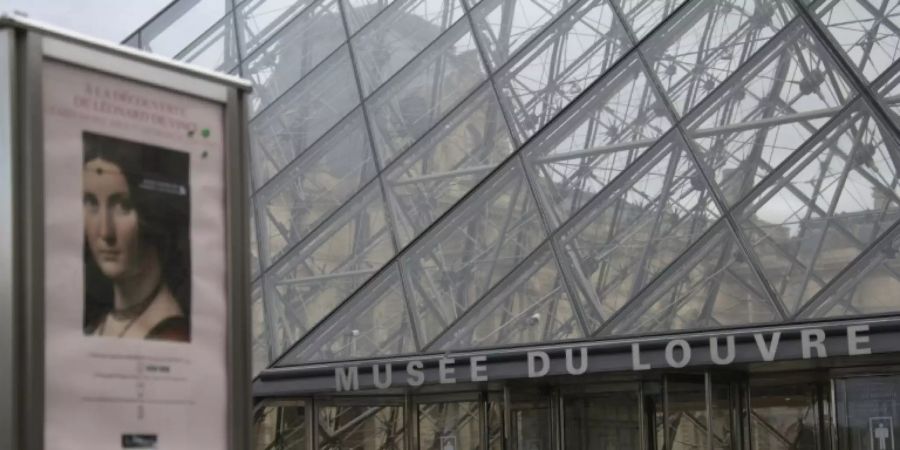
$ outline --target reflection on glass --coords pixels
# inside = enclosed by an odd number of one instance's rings
[[[321,323],[296,346],[292,349],[278,365],[282,366],[321,361],[330,361],[369,357],[401,355],[415,351],[417,347],[411,324],[397,264],[388,267],[340,306],[338,310]]]
[[[487,77],[470,28],[467,21],[460,21],[437,41],[415,59],[374,95],[366,101],[376,147],[384,165],[408,148],[476,88]]]
[[[533,197],[530,192],[519,161],[513,159],[483,185],[481,191],[468,198],[449,216],[415,243],[401,258],[405,280],[408,284],[416,322],[423,344],[430,342],[474,304],[543,241],[546,235]]]
[[[815,12],[821,22],[857,69],[870,81],[874,81],[876,77],[891,65],[900,50],[900,3],[889,1],[852,0],[818,2]]]
[[[688,330],[773,322],[782,318],[771,297],[749,263],[749,259],[740,246],[735,235],[725,222],[721,221],[682,257],[674,262],[669,270],[647,288],[639,298],[625,306],[621,314],[603,330],[615,335],[665,331]]]
[[[248,0],[243,2],[235,9],[239,32],[241,51],[243,55],[250,55],[256,48],[279,30],[294,17],[306,8],[316,0]]]
[[[432,347],[444,349],[486,348],[534,343],[545,343],[580,338],[585,334],[549,245],[545,245],[520,266],[496,289],[492,291],[436,342]]]
[[[255,198],[261,239],[261,262],[265,269],[291,247],[302,240],[323,220],[345,203],[350,197],[375,176],[374,156],[371,151],[361,112],[356,111],[308,151],[289,166],[257,193]]]
[[[246,59],[243,64],[243,75],[253,81],[253,89],[248,99],[250,116],[254,115],[272,102],[320,63],[324,59],[344,42],[346,36],[344,32],[337,0],[321,0],[308,8],[257,51]],[[308,38],[315,35],[315,39]]]
[[[820,136],[802,158],[776,180],[776,184],[753,199],[740,224],[762,264],[762,269],[789,313],[794,313],[828,283],[864,249],[900,217],[900,191],[898,147],[890,134],[869,111],[867,106],[860,103],[842,116],[832,130]]]
[[[707,433],[707,415],[705,389],[705,383],[703,375],[686,375],[684,376],[667,376],[665,387],[666,397],[667,424],[666,449],[679,450],[710,450]]]
[[[678,257],[722,216],[712,199],[711,192],[681,139],[672,139],[650,151],[650,156],[635,164],[616,189],[598,197],[560,233],[562,266],[570,272],[590,326],[594,330],[620,309]]]
[[[612,0],[614,4],[618,7],[623,19],[630,28],[638,40],[642,39],[655,27],[668,17],[678,7],[687,0]]]
[[[509,412],[510,421],[509,426],[509,450],[551,450],[552,422],[549,395],[536,393],[532,394],[511,389],[510,393]]]
[[[362,401],[356,402],[334,402],[322,401],[317,408],[318,412],[317,422],[318,440],[317,450],[373,449],[386,450],[404,450],[404,412],[402,406],[392,405],[378,405],[366,404]]]
[[[514,133],[520,142],[525,141],[547,123],[628,50],[632,45],[617,17],[607,0],[581,0],[526,48],[498,74],[498,81],[501,92],[501,100],[513,119]]]
[[[575,0],[487,0],[479,4],[470,14],[477,34],[485,50],[487,62],[492,71],[496,70],[521,48],[571,5],[575,3]]]
[[[227,15],[216,25],[178,55],[177,59],[193,64],[199,65],[212,70],[227,72],[231,70],[238,64],[237,43],[233,20],[231,15]]]
[[[698,156],[715,171],[714,179],[728,204],[734,204],[742,198],[839,112],[854,92],[826,51],[818,44],[811,32],[801,21],[779,37],[778,45],[769,48],[764,57],[753,64],[745,66],[746,72],[730,83],[727,91],[719,94],[715,103],[698,115],[687,128],[698,149]]]
[[[349,52],[345,46],[334,53],[311,73],[285,93],[280,99],[252,120],[249,126],[250,136],[250,157],[255,185],[259,188],[307,149],[346,115],[359,103],[358,89],[346,88],[354,83]]]
[[[320,228],[287,255],[265,275],[267,300],[276,309],[284,312],[275,319],[277,327],[283,330],[288,329],[291,340],[280,344],[274,351],[278,354],[301,337],[332,311],[381,268],[395,254],[386,218],[385,206],[378,183],[373,181],[358,195],[343,206]]]
[[[900,308],[900,302],[896,302],[896,293],[900,291],[900,259],[898,259],[898,243],[897,232],[881,242],[867,252],[862,261],[858,262],[843,275],[838,288],[821,297],[802,312],[801,316],[810,318],[847,317],[874,314],[896,313]]]
[[[144,50],[172,58],[223,17],[230,6],[230,0],[197,0],[195,1],[181,1],[175,2],[149,23],[141,31],[141,42]]]
[[[700,0],[689,4],[644,43],[641,48],[678,113],[684,115],[695,106],[782,28],[793,17],[794,12],[790,3],[779,0]]]
[[[546,128],[523,150],[525,159],[536,183],[536,191],[552,225],[558,226],[574,214],[650,147],[673,123],[660,95],[649,80],[638,58],[630,58],[608,74],[552,124]]]
[[[637,392],[626,392],[586,393],[564,398],[564,450],[617,450],[641,448],[640,422]]]
[[[358,65],[360,81],[366,96],[370,94],[417,55],[436,38],[462,17],[462,7],[457,0],[398,0],[356,35],[351,42]]]
[[[803,383],[787,386],[752,386],[750,399],[751,413],[750,421],[752,450],[818,450],[817,436],[821,431],[818,426],[816,391],[815,385]]]
[[[276,403],[259,408],[254,416],[254,450],[305,450],[309,433],[306,426],[307,406],[303,401],[286,401]]]
[[[894,441],[900,432],[900,383],[899,376],[870,376],[835,380],[835,406],[837,414],[838,450],[881,450],[883,444],[885,449],[891,449],[890,444],[897,445]]]
[[[494,94],[489,85],[484,85],[481,89],[392,164],[384,173],[385,184],[392,210],[395,228],[401,248],[407,244],[424,230],[497,167],[515,148]]]
[[[482,440],[480,419],[480,402],[472,401],[425,403],[417,405],[418,409],[418,450],[460,450],[467,449],[478,450],[482,448]]]
[[[340,0],[346,17],[349,33],[353,35],[386,8],[392,4],[395,0]]]

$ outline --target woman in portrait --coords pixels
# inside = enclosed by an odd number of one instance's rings
[[[190,340],[190,261],[188,237],[189,224],[188,169],[188,154],[102,136],[84,133],[83,204],[85,239],[85,306],[84,329],[86,335],[121,338],[166,340],[186,342]]]

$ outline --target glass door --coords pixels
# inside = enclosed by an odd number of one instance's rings
[[[422,398],[416,400],[418,450],[479,450],[483,448],[482,420],[482,413],[481,402],[477,396],[465,396],[459,397]]]
[[[900,429],[900,375],[879,375],[877,376],[862,376],[834,379],[835,403],[837,415],[838,446],[839,450],[897,450],[896,436]]]
[[[563,441],[565,450],[606,450],[641,449],[640,392],[636,384],[622,385],[609,384],[597,385],[595,389],[588,388],[565,392],[563,396]]]

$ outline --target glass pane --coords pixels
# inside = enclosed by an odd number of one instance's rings
[[[476,450],[482,448],[482,437],[480,428],[480,402],[471,401],[467,402],[450,402],[417,404],[419,414],[418,419],[418,449],[423,450],[458,450],[469,449]]]
[[[631,43],[607,0],[581,0],[517,56],[511,63],[498,73],[498,81],[503,103],[513,119],[514,133],[521,143],[526,140],[547,123],[570,102],[583,91],[631,47]]]
[[[900,376],[871,376],[835,380],[835,405],[837,413],[837,449],[842,450],[876,450],[896,448],[896,437],[900,431],[900,404],[897,400],[900,396]]]
[[[309,435],[306,424],[307,416],[307,407],[305,403],[300,401],[282,401],[272,405],[260,408],[254,415],[254,450],[306,450],[308,444],[307,440]]]
[[[892,313],[900,310],[900,304],[895,293],[900,292],[900,261],[898,261],[898,239],[895,233],[868,250],[862,260],[856,263],[845,273],[834,281],[839,285],[815,300],[801,312],[801,316],[812,318],[829,318]]]
[[[417,55],[436,38],[462,17],[463,9],[457,0],[398,0],[355,36],[351,42],[358,65],[359,75],[364,94],[368,96]]]
[[[641,48],[678,113],[684,115],[741,65],[792,18],[794,13],[789,3],[778,0],[700,0],[693,3],[681,11],[648,39]]]
[[[404,440],[404,411],[401,405],[368,405],[360,401],[355,404],[349,404],[345,402],[330,404],[323,400],[318,408],[318,444],[317,449],[322,450],[376,449],[391,450],[401,450],[405,449]]]
[[[355,33],[396,0],[341,0],[349,29],[351,35]]]
[[[365,190],[342,207],[333,217],[269,271],[266,276],[268,303],[278,303],[277,309],[285,311],[278,319],[281,327],[291,327],[290,335],[299,339],[331,312],[383,266],[395,254],[385,214],[385,207],[378,182],[372,182]]]
[[[290,247],[300,241],[325,218],[342,205],[356,192],[375,176],[375,167],[361,112],[357,110],[311,149],[293,163],[256,194],[256,206],[259,219],[263,268],[267,267]]]
[[[739,399],[740,393],[737,389],[738,386],[727,379],[727,375],[709,371],[709,389],[710,393],[709,402],[711,437],[711,449],[716,450],[737,450],[737,439],[740,433],[735,433],[733,423],[744,416],[739,408]]]
[[[261,44],[279,30],[287,23],[316,0],[246,0],[236,8],[236,15],[238,26],[241,49],[242,55],[249,55]],[[335,22],[331,23],[332,28],[342,26],[339,16]]]
[[[263,293],[261,284],[257,282],[251,287],[251,319],[252,341],[252,376],[254,377],[260,372],[267,367],[270,361],[266,319],[263,303]]]
[[[253,82],[253,90],[248,100],[250,115],[254,115],[291,87],[343,43],[346,37],[343,27],[335,25],[341,21],[338,0],[322,0],[307,9],[244,62],[243,74]],[[340,86],[341,90],[349,86]]]
[[[233,19],[231,15],[227,15],[220,22],[178,55],[177,59],[211,69],[226,72],[232,70],[238,63],[237,45]]]
[[[504,427],[503,423],[505,410],[503,396],[502,392],[489,392],[487,395],[487,411],[488,443],[487,450],[503,450],[504,440]]]
[[[715,174],[714,178],[729,205],[737,202],[835,115],[854,93],[838,69],[802,22],[798,22],[755,64],[746,66],[747,72],[740,74],[710,107],[688,125],[688,133],[699,148],[698,155]]]
[[[286,366],[316,362],[408,354],[416,350],[415,338],[410,323],[398,266],[394,263],[368,283],[308,335],[279,362],[277,366]]]
[[[207,30],[223,17],[230,6],[230,2],[226,0],[197,0],[175,2],[141,30],[141,38],[143,49],[158,54],[169,57],[173,57]]]
[[[672,268],[655,282],[637,299],[628,304],[620,315],[604,330],[615,335],[725,327],[774,322],[781,317],[726,222],[721,222],[687,253],[672,264]]]
[[[687,0],[612,0],[618,7],[623,19],[630,28],[638,40],[642,39],[654,28],[658,25],[678,8],[682,4]]]
[[[514,389],[510,391],[509,414],[510,420],[509,443],[508,450],[551,450],[551,439],[552,435],[550,399],[548,395],[524,393]]]
[[[487,62],[492,71],[496,70],[521,48],[571,5],[575,3],[575,0],[488,0],[481,3],[470,13],[477,35],[485,51]]]
[[[881,104],[885,107],[892,119],[896,124],[900,124],[900,64],[894,66],[890,75],[886,75],[877,90],[878,92],[877,98]]]
[[[588,392],[575,396],[563,398],[564,430],[564,450],[610,450],[641,449],[641,421],[639,409],[639,401],[637,392]]]
[[[800,160],[775,179],[773,186],[756,196],[743,214],[740,224],[762,264],[762,269],[789,313],[794,313],[858,255],[868,245],[900,217],[900,190],[897,173],[900,161],[896,152],[898,146],[862,103],[858,103],[854,108],[846,112],[828,133],[821,133]]]
[[[560,233],[561,263],[570,276],[589,327],[594,330],[615,313],[666,268],[722,216],[715,204],[711,192],[681,139],[668,139],[655,148],[649,156],[636,164],[614,189],[598,197]]]
[[[545,245],[520,266],[439,339],[431,347],[436,349],[451,350],[474,348],[486,348],[533,343],[544,343],[581,338],[585,335],[549,244]]]
[[[519,162],[513,159],[448,216],[413,246],[401,259],[422,343],[428,343],[459,317],[483,295],[531,253],[544,239],[546,234]]]
[[[482,180],[515,149],[495,96],[489,85],[485,85],[461,107],[454,112],[386,170],[384,177],[399,242],[402,248],[424,230]]]
[[[471,31],[467,21],[461,21],[416,59],[366,102],[377,148],[384,165],[408,148],[470,93],[487,77]]]
[[[889,0],[842,0],[822,2],[816,7],[815,13],[837,43],[842,48],[852,64],[871,82],[896,60],[900,49],[900,3]]]
[[[752,412],[750,417],[752,450],[818,450],[817,437],[820,433],[817,414],[816,389],[815,384],[799,383],[794,385],[782,386],[769,386],[751,387],[750,403]]]
[[[684,376],[667,376],[665,386],[667,415],[666,420],[668,430],[665,448],[675,450],[709,450],[707,416],[704,375],[686,375]]]
[[[346,88],[355,84],[348,50],[344,47],[330,57],[326,61],[251,122],[249,128],[251,144],[250,153],[255,185],[257,189],[302,153],[354,108],[359,102],[358,90]]]
[[[537,195],[553,226],[558,226],[568,219],[648,148],[673,124],[656,90],[649,81],[639,60],[632,58],[605,78],[530,143],[522,153],[536,183]]]

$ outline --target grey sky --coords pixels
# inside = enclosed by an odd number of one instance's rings
[[[31,18],[100,38],[119,42],[168,4],[172,0],[0,0],[0,11],[23,11]]]

